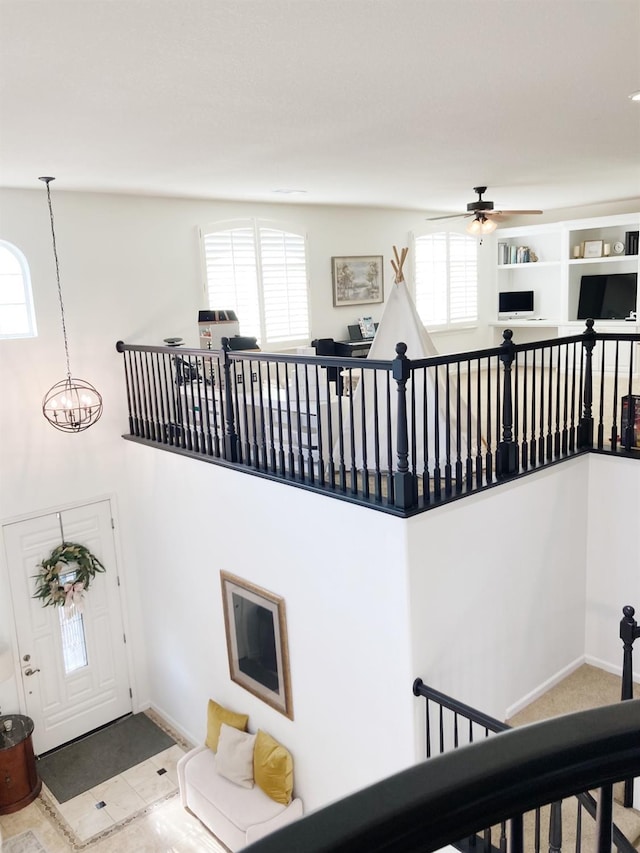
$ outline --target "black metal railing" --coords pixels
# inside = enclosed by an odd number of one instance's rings
[[[404,343],[398,343],[394,359],[380,360],[231,351],[226,341],[221,351],[116,344],[123,356],[129,413],[129,438],[311,489],[401,515],[409,515],[590,450],[634,455],[639,442],[640,402],[635,351],[640,335],[597,334],[590,319],[583,334],[526,344],[515,344],[511,330],[505,330],[501,347],[410,361]]]
[[[430,687],[419,678],[414,681],[413,689],[414,695],[425,699],[425,754],[428,759],[497,734],[512,730],[509,725]],[[537,807],[530,815],[519,815],[525,834],[524,845],[526,850],[537,853],[543,848],[553,851],[560,851],[563,845],[563,828],[569,819],[574,821],[575,827],[572,835],[575,839],[575,850],[581,850],[584,831],[594,834],[585,823],[588,819],[597,820],[598,802],[587,790],[581,790],[568,802],[557,800],[546,804],[546,808]],[[488,825],[472,837],[454,842],[458,849],[488,852],[498,850],[506,850],[511,844],[511,826],[506,820],[497,825]],[[632,843],[614,823],[612,829],[613,844],[620,853],[631,853],[635,849]]]
[[[621,702],[633,699],[633,643],[640,635],[640,629],[635,618],[635,610],[633,606],[627,605],[623,609],[623,617],[620,623],[620,637],[623,642],[623,656]],[[633,807],[634,789],[634,778],[625,779],[624,792],[624,807]]]
[[[482,833],[485,827],[509,824],[509,853],[521,853],[526,847],[521,815],[589,789],[599,791],[592,849],[597,853],[610,853],[613,842],[612,815],[612,784],[640,771],[640,741],[637,722],[640,714],[640,699],[564,716],[500,733],[427,760],[317,811],[249,846],[246,853],[281,853],[288,850],[298,853],[430,853],[456,841]],[[558,838],[552,838],[551,850],[559,850]],[[588,849],[584,842],[575,850]]]

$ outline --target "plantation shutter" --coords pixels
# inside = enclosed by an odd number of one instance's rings
[[[241,334],[256,336],[262,349],[309,342],[309,313],[306,262],[306,243],[304,235],[261,225],[254,221],[249,224],[208,233],[203,236],[209,303],[211,309],[231,309],[237,312]]]
[[[423,323],[432,326],[472,322],[477,319],[477,251],[475,239],[458,233],[440,232],[415,238],[415,279],[416,307]]]
[[[260,227],[260,242],[266,339],[271,343],[282,343],[309,338],[307,277],[306,272],[305,241],[302,235]]]
[[[252,226],[218,231],[204,235],[204,241],[209,307],[215,310],[234,310],[238,317],[241,334],[260,336],[260,317],[258,291],[258,281],[254,232]]]
[[[449,322],[455,323],[476,321],[477,317],[477,246],[475,238],[455,233],[449,233]]]

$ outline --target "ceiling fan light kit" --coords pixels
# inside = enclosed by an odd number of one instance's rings
[[[492,233],[497,227],[497,219],[511,215],[538,215],[544,211],[538,210],[495,210],[493,201],[483,199],[483,195],[487,190],[487,186],[477,186],[472,189],[478,196],[477,200],[466,204],[467,212],[434,217],[430,217],[427,221],[436,221],[449,219],[474,217],[465,229],[469,234],[482,236]]]

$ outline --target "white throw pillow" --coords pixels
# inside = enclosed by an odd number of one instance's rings
[[[245,788],[250,788],[254,787],[253,766],[253,758],[256,735],[240,731],[223,723],[220,729],[220,733],[216,755],[216,768],[218,773],[229,780]]]

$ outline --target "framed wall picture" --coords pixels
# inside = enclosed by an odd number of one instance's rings
[[[231,679],[288,717],[293,719],[285,606],[283,598],[229,573],[221,571],[221,580],[227,649]]]
[[[584,259],[593,258],[598,258],[602,257],[603,251],[603,240],[588,240],[584,242],[583,257]]]
[[[383,256],[337,256],[331,258],[332,268],[333,301],[334,307],[357,305],[369,303],[380,303],[384,301],[383,266]]]

